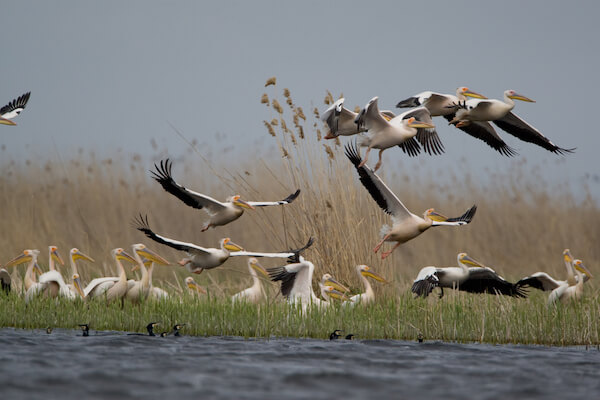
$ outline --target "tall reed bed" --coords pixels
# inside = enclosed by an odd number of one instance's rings
[[[173,160],[173,177],[185,186],[221,200],[235,193],[252,200],[282,199],[299,187],[303,192],[292,205],[247,211],[238,221],[203,233],[199,231],[206,217],[205,213],[186,206],[148,177],[153,164],[168,156],[168,149],[156,149],[156,155],[143,156],[121,152],[112,158],[103,158],[82,149],[74,159],[16,162],[4,154],[0,163],[0,217],[4,227],[0,250],[0,262],[4,263],[28,247],[42,250],[41,265],[47,262],[47,245],[57,245],[65,258],[70,247],[77,247],[97,260],[79,267],[84,282],[98,276],[117,273],[109,255],[110,249],[143,242],[174,262],[183,254],[152,242],[131,226],[131,219],[139,213],[148,214],[151,227],[159,234],[209,247],[216,247],[221,237],[229,237],[249,250],[278,251],[301,245],[312,235],[317,241],[305,254],[316,264],[316,279],[328,271],[356,291],[362,290],[354,266],[365,263],[390,280],[391,284],[374,286],[381,300],[371,311],[393,304],[391,310],[418,309],[429,315],[441,310],[446,314],[457,305],[447,299],[431,302],[413,301],[407,293],[419,269],[426,265],[455,266],[457,252],[466,252],[512,281],[541,269],[559,278],[565,275],[561,254],[567,247],[594,272],[600,255],[597,240],[600,235],[600,209],[590,195],[573,196],[567,182],[546,182],[540,177],[539,166],[530,166],[522,159],[506,159],[505,170],[488,172],[488,179],[472,179],[468,162],[458,160],[453,170],[439,171],[434,168],[435,158],[422,155],[421,168],[409,170],[402,152],[389,149],[380,175],[409,209],[418,214],[431,207],[451,216],[459,215],[474,203],[479,207],[473,222],[461,228],[433,229],[397,249],[392,256],[383,261],[371,251],[379,239],[380,226],[390,222],[358,181],[356,172],[343,153],[343,143],[353,139],[324,140],[325,131],[318,114],[335,99],[328,93],[323,106],[302,107],[294,103],[290,91],[271,84],[259,100],[265,105],[264,130],[252,133],[264,137],[264,144],[255,150],[264,157],[231,161],[234,156],[207,163],[204,152],[191,142],[187,155]],[[219,298],[228,296],[250,285],[245,260],[231,259],[224,265],[194,278]],[[531,300],[496,299],[489,296],[460,297],[462,303],[490,307],[486,318],[505,318],[493,310],[519,308],[532,308],[547,317],[543,295],[534,295]],[[154,284],[175,293],[182,293],[182,280],[188,273],[179,266],[156,267]],[[586,299],[595,299],[597,293],[593,279],[586,286]],[[17,282],[25,267],[17,267],[13,273]],[[264,260],[265,267],[273,266],[283,261]],[[274,142],[277,154],[264,154]],[[277,291],[276,285],[265,282],[272,294]],[[363,311],[341,311],[343,316]],[[218,140],[211,151],[219,153]],[[144,306],[138,312],[152,312]],[[482,144],[482,151],[491,151]]]

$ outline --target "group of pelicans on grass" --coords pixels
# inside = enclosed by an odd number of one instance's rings
[[[477,208],[475,204],[459,217],[448,218],[432,209],[426,210],[421,217],[410,212],[375,172],[381,167],[383,150],[397,146],[410,156],[418,155],[422,148],[430,154],[440,154],[444,150],[431,117],[442,116],[458,128],[483,141],[503,155],[511,156],[517,153],[498,136],[490,122],[522,140],[536,144],[556,154],[570,153],[574,150],[556,146],[536,129],[511,112],[515,100],[534,101],[509,89],[504,94],[504,101],[489,99],[465,87],[459,87],[454,96],[427,91],[397,103],[397,107],[417,107],[397,116],[390,111],[379,111],[377,96],[356,114],[345,108],[343,98],[333,103],[321,116],[329,129],[325,139],[360,134],[356,142],[345,145],[345,154],[357,170],[361,183],[382,210],[392,217],[392,226],[382,226],[382,237],[373,250],[377,253],[385,242],[396,243],[391,249],[381,253],[384,260],[399,246],[435,226],[459,226],[471,223]],[[367,277],[386,283],[384,278],[365,265],[357,265],[356,270],[366,291],[348,298],[349,289],[326,273],[319,283],[320,299],[312,289],[314,265],[300,254],[314,243],[312,238],[302,248],[273,253],[247,251],[227,238],[221,239],[219,248],[207,248],[163,236],[152,231],[147,216],[140,214],[134,221],[136,228],[152,240],[188,254],[178,263],[193,274],[221,266],[229,257],[247,256],[249,270],[254,282],[251,287],[233,296],[233,300],[262,301],[264,294],[259,274],[281,283],[281,293],[289,302],[300,305],[304,309],[310,305],[325,306],[331,304],[332,297],[348,304],[368,303],[374,301],[374,292]],[[24,279],[27,300],[39,294],[72,298],[102,297],[106,299],[139,301],[144,298],[161,298],[169,296],[166,292],[152,285],[152,271],[154,264],[167,265],[167,261],[142,244],[134,244],[132,257],[120,248],[111,252],[120,273],[118,277],[95,278],[84,289],[77,273],[76,259],[93,260],[76,249],[71,249],[72,284],[67,284],[56,269],[55,262],[63,263],[54,245],[49,248],[49,271],[41,274],[36,282],[34,271],[39,250],[27,250],[5,265],[10,266],[30,262]],[[463,253],[457,255],[458,267],[442,268],[430,266],[421,269],[410,290],[417,296],[426,297],[435,288],[450,288],[477,293],[487,293],[526,297],[525,286],[551,291],[549,302],[581,298],[583,283],[593,276],[580,260],[575,260],[566,249],[563,254],[568,277],[567,281],[557,281],[542,271],[511,284],[493,270]],[[210,219],[201,227],[202,231],[225,225],[241,217],[244,211],[262,207],[290,204],[299,196],[300,190],[279,201],[246,201],[236,194],[222,202],[178,184],[172,177],[172,163],[167,159],[155,165],[152,176],[165,190],[193,208],[206,210]],[[0,124],[15,125],[11,120],[23,110],[31,93],[27,93],[0,109]],[[288,258],[287,265],[266,269],[259,264],[258,257]],[[121,261],[128,261],[143,272],[140,281],[128,280]],[[369,152],[374,148],[379,150],[379,159],[373,170],[367,164]],[[189,276],[185,285],[197,292],[203,291]],[[359,147],[368,147],[363,160],[360,155]],[[0,272],[1,279],[11,279],[6,272]]]

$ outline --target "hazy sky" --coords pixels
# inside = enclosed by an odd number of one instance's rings
[[[466,156],[475,169],[503,170],[520,159],[543,166],[547,179],[568,179],[579,185],[586,181],[600,199],[599,180],[584,177],[600,174],[596,152],[600,143],[596,111],[592,105],[598,101],[600,63],[598,2],[518,1],[307,2],[79,1],[16,1],[3,3],[0,22],[3,44],[1,68],[3,79],[0,101],[2,105],[25,92],[32,91],[31,101],[15,127],[0,126],[0,134],[7,150],[16,157],[70,158],[68,153],[80,147],[108,156],[118,148],[142,154],[153,153],[149,141],[153,138],[174,156],[183,154],[186,144],[170,128],[169,121],[188,137],[209,144],[219,132],[238,148],[268,140],[262,121],[270,115],[259,101],[266,78],[276,74],[280,88],[289,87],[297,104],[322,106],[326,88],[335,94],[343,92],[349,105],[364,105],[372,96],[379,96],[381,108],[393,108],[397,101],[426,89],[449,93],[462,84],[491,97],[501,98],[503,90],[514,89],[538,101],[534,104],[518,102],[515,112],[562,147],[577,147],[577,152],[564,158],[500,132],[501,137],[521,154],[517,159],[504,158],[481,142],[447,127],[444,120],[436,121],[447,154],[428,158],[427,165],[445,167]],[[387,153],[385,161],[404,156],[399,152]]]

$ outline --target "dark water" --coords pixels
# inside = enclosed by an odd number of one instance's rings
[[[600,399],[600,353],[597,349],[469,344],[459,344],[432,342],[419,343],[385,340],[328,341],[305,339],[246,340],[234,337],[157,337],[127,336],[122,333],[91,331],[90,337],[82,337],[80,331],[56,330],[49,335],[39,330],[0,329],[0,399],[117,399],[122,398],[167,399],[354,399],[413,398],[450,399],[551,398],[574,399],[579,398]]]

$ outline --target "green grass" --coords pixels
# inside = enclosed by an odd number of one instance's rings
[[[89,323],[92,330],[108,330],[145,332],[145,326],[150,322],[160,322],[157,332],[168,331],[176,323],[186,323],[183,334],[203,336],[233,336],[267,338],[274,337],[295,337],[326,338],[333,329],[343,329],[345,333],[354,333],[358,339],[389,339],[414,340],[420,332],[428,340],[437,340],[463,342],[510,343],[557,345],[596,345],[600,343],[598,328],[599,307],[595,297],[589,296],[577,303],[547,307],[545,293],[534,292],[529,299],[516,299],[486,295],[472,295],[447,291],[443,300],[431,295],[428,299],[414,299],[407,293],[383,299],[371,305],[352,308],[342,307],[338,304],[328,309],[309,309],[304,315],[300,309],[278,300],[261,304],[234,304],[221,297],[196,297],[186,296],[165,301],[148,301],[139,305],[125,304],[122,310],[117,302],[107,306],[103,301],[86,302],[39,298],[26,305],[22,298],[14,294],[1,297],[0,326],[30,329],[42,329],[48,327],[76,329],[78,324]]]

